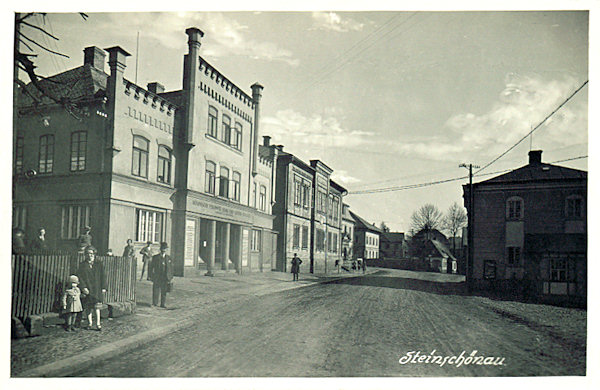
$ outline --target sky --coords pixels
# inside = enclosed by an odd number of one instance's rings
[[[46,40],[47,46],[70,57],[64,58],[39,51],[35,60],[39,74],[50,75],[82,65],[84,47],[95,45],[104,48],[119,45],[130,53],[124,77],[142,86],[158,80],[168,91],[182,89],[183,56],[187,51],[186,27],[199,27],[204,33],[200,54],[248,94],[254,81],[264,86],[261,108],[261,135],[270,135],[273,142],[303,160],[320,159],[334,170],[333,179],[349,191],[344,200],[354,212],[378,226],[382,221],[393,231],[410,232],[410,214],[428,202],[445,212],[455,201],[462,206],[462,188],[468,171],[458,165],[471,163],[483,167],[520,140],[588,80],[588,11],[473,12],[468,11],[365,11],[241,12],[167,12],[89,13],[86,21],[76,13],[51,13],[37,20],[61,40]],[[526,165],[529,149],[542,149],[544,163],[588,156],[588,86],[584,87],[528,138],[480,174],[498,172]],[[558,164],[587,171],[588,159],[582,158]],[[408,189],[402,187],[461,178],[441,184]],[[475,176],[475,182],[495,176]]]

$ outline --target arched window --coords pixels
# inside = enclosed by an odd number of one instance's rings
[[[208,119],[207,134],[211,136],[216,138],[217,136],[217,121],[218,113],[217,109],[211,106],[209,106]]]
[[[221,141],[229,145],[231,142],[231,120],[228,115],[223,115],[222,120],[222,126]]]
[[[232,137],[231,143],[231,147],[232,146],[237,149],[240,150],[242,149],[242,124],[236,121],[235,126],[235,131]]]
[[[232,175],[232,190],[231,199],[235,200],[236,201],[240,201],[241,185],[241,174],[238,172],[234,171]]]
[[[38,165],[39,173],[52,173],[53,169],[54,143],[54,134],[47,134],[40,137],[39,150],[39,163]]]
[[[158,160],[157,181],[166,184],[170,184],[171,172],[171,150],[167,147],[161,144],[158,149]]]
[[[229,194],[229,169],[225,167],[221,167],[220,169],[219,186],[219,196],[221,196],[227,198]]]
[[[148,162],[149,146],[149,142],[146,138],[139,136],[133,135],[133,148],[132,175],[147,178],[148,176]]]
[[[576,195],[571,195],[566,198],[566,217],[571,218],[582,218],[584,214],[584,200],[582,196]]]
[[[205,190],[206,192],[214,195],[215,193],[215,183],[216,169],[216,165],[215,163],[211,161],[207,161],[206,163],[205,180]]]
[[[516,197],[511,197],[507,199],[506,204],[506,218],[512,220],[519,220],[523,219],[524,212],[523,205],[523,199],[515,196]]]

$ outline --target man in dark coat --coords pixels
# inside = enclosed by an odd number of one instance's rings
[[[134,248],[132,239],[128,239],[126,243],[126,245],[124,249],[123,256],[132,260],[135,258],[135,248]]]
[[[45,229],[41,227],[38,231],[38,236],[34,238],[33,242],[31,244],[32,249],[41,251],[46,250],[48,249],[46,240],[45,239]]]
[[[85,226],[84,229],[84,233],[79,236],[78,241],[78,252],[82,254],[85,250],[85,248],[92,245],[91,227],[89,226]]]
[[[149,270],[149,276],[153,283],[153,295],[152,299],[153,301],[152,306],[158,306],[158,298],[160,294],[160,306],[165,308],[166,296],[173,277],[173,267],[171,258],[166,252],[168,248],[168,244],[165,242],[160,243],[160,253],[152,257],[152,261]]]
[[[299,276],[299,268],[302,261],[297,255],[297,253],[294,253],[294,255],[291,261],[291,271],[293,275],[293,281],[297,281]]]
[[[100,310],[106,291],[107,281],[103,265],[100,261],[95,261],[96,250],[93,246],[89,246],[84,249],[85,257],[85,261],[80,264],[77,275],[80,281],[79,286],[83,297],[82,302],[85,314],[87,315],[88,323],[87,329],[91,327],[93,317],[92,315],[95,310],[96,318],[96,330],[101,331],[100,314]]]

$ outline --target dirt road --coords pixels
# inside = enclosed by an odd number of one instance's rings
[[[427,280],[416,273],[390,270],[367,276],[215,305],[198,313],[197,323],[143,347],[100,364],[75,376],[146,377],[204,377],[325,376],[330,377],[369,376],[488,376],[585,375],[585,311],[541,305],[496,301],[480,297],[464,296],[454,283]],[[496,360],[473,360],[467,365],[465,360],[475,350],[475,356],[492,358]],[[427,361],[414,356],[417,352],[433,356]],[[464,350],[463,361],[459,366],[457,358]],[[403,357],[411,359],[403,365],[398,361]]]

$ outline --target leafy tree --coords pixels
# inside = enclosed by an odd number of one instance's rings
[[[464,208],[460,206],[456,202],[451,205],[443,219],[443,225],[444,229],[453,237],[453,252],[455,252],[455,243],[457,234],[461,229],[467,225],[467,215]]]

